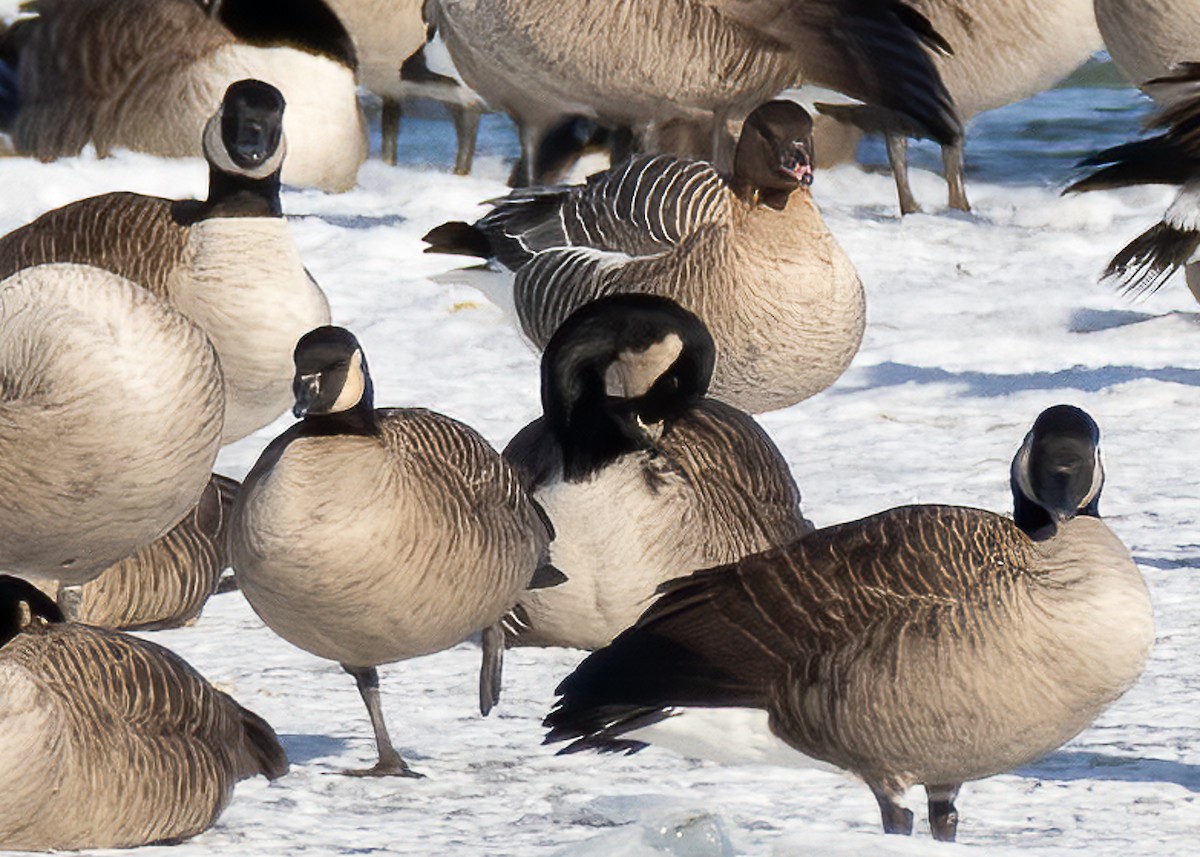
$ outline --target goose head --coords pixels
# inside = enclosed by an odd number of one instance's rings
[[[1094,420],[1083,410],[1069,405],[1058,405],[1041,412],[1012,461],[1010,482],[1014,499],[1014,519],[1024,532],[1031,535],[1048,528],[1052,535],[1058,524],[1080,515],[1099,517],[1098,505],[1104,480],[1104,472],[1099,450],[1099,429]]]
[[[233,83],[227,89],[220,107],[207,123],[203,139],[204,154],[210,165],[210,176],[225,177],[237,185],[240,178],[243,183],[273,179],[277,182],[286,151],[283,129],[284,97],[274,86],[256,79],[244,79]]]
[[[697,317],[670,300],[659,296],[626,294],[606,297],[583,306],[564,321],[549,342],[542,359],[542,399],[546,422],[563,452],[565,478],[576,481],[593,473],[622,454],[652,447],[671,423],[706,394],[715,362],[715,345],[706,327]]]
[[[369,432],[376,424],[373,402],[373,387],[364,353],[358,341],[349,331],[337,326],[321,326],[307,333],[298,341],[294,353],[295,374],[293,382],[294,415],[309,422],[336,424],[343,429]]]
[[[21,629],[26,624],[23,603],[30,616],[40,618],[48,622],[61,622],[65,620],[59,606],[40,590],[27,581],[8,575],[0,575],[0,646],[4,645],[19,633]]]
[[[784,100],[766,102],[752,112],[743,125],[736,149],[733,169],[735,184],[751,197],[775,209],[782,209],[793,191],[811,184],[813,179],[813,124],[810,115],[796,103]]]

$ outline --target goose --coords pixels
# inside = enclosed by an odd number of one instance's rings
[[[1131,83],[1140,87],[1148,81],[1170,75],[1177,64],[1198,60],[1200,39],[1200,7],[1192,0],[1094,0],[1095,16],[1106,47],[1115,65]]]
[[[658,585],[700,567],[736,561],[743,556],[793,541],[813,529],[800,512],[800,495],[782,455],[764,431],[744,412],[704,396],[715,359],[712,339],[698,318],[668,299],[650,295],[615,295],[589,303],[572,314],[551,339],[541,362],[544,416],[523,428],[504,451],[535,500],[547,512],[556,533],[549,559],[568,579],[560,585],[522,593],[507,629],[517,644],[600,648],[636,620],[653,598]]]
[[[709,163],[666,156],[638,156],[592,178],[583,186],[518,192],[498,201],[493,211],[473,225],[446,223],[426,235],[427,251],[492,257],[516,272],[511,297],[522,328],[536,346],[544,347],[559,324],[578,306],[604,295],[625,292],[657,294],[671,298],[701,318],[716,340],[717,354],[711,393],[713,397],[752,413],[787,407],[828,387],[842,374],[859,348],[865,324],[865,296],[854,266],[828,230],[811,196],[811,118],[793,101],[773,101],[755,109],[742,128],[732,175],[725,175]]]
[[[295,346],[295,414],[303,419],[272,442],[246,477],[233,509],[228,543],[242,592],[261,619],[282,638],[315,655],[336,661],[355,678],[374,730],[379,758],[374,767],[345,773],[362,776],[417,776],[393,747],[382,715],[376,666],[441,651],[485,628],[480,708],[489,709],[499,688],[500,620],[534,578],[545,554],[549,531],[509,465],[472,428],[425,409],[374,409],[372,383],[363,351],[354,335],[342,328],[326,326],[307,333]]]
[[[290,106],[284,124],[291,148],[282,179],[287,183],[343,192],[353,186],[367,151],[365,125],[357,100],[354,73],[356,59],[350,37],[323,0],[36,0],[27,7],[37,16],[20,27],[18,50],[20,104],[11,128],[16,150],[45,160],[76,155],[90,142],[102,156],[119,147],[170,157],[201,157],[201,139],[207,123],[229,84],[244,78],[261,79],[279,88]]]
[[[1177,269],[1184,266],[1188,286],[1196,300],[1200,302],[1200,140],[1195,131],[1200,118],[1200,62],[1182,64],[1173,75],[1148,82],[1145,88],[1164,105],[1147,126],[1164,131],[1156,136],[1104,150],[1081,162],[1079,166],[1100,167],[1067,187],[1064,193],[1109,189],[1140,184],[1160,184],[1180,186],[1180,192],[1161,220],[1129,243],[1113,258],[1102,276],[1116,280],[1127,291],[1139,293],[1156,291]]]
[[[142,288],[111,272],[78,264],[49,264],[26,268],[0,281],[0,513],[0,569],[24,577],[80,584],[164,534],[195,507],[208,482],[219,445],[224,415],[219,359],[201,330]]]
[[[949,49],[924,18],[900,0],[864,3],[851,0],[629,0],[599,4],[580,0],[431,0],[429,13],[465,82],[493,106],[512,114],[521,131],[524,162],[531,165],[541,135],[568,115],[579,114],[643,132],[650,124],[672,121],[701,127],[714,145],[706,155],[728,166],[727,122],[743,120],[753,108],[798,81],[819,84],[897,112],[939,141],[949,143],[962,132],[952,105],[926,49]]]
[[[109,568],[88,582],[57,588],[56,601],[68,620],[116,630],[155,630],[191,624],[199,615],[207,600],[217,589],[223,570],[228,566],[225,543],[231,507],[239,482],[214,473],[197,506],[165,535]]]
[[[163,647],[132,636],[63,621],[56,604],[27,581],[0,574],[0,724],[0,849],[49,851],[127,847],[184,840],[209,828],[230,801],[236,782],[261,774],[275,780],[289,769],[286,755],[269,723],[212,686],[186,662]]]
[[[933,59],[963,122],[983,112],[1016,102],[1049,88],[1085,62],[1102,44],[1090,0],[910,0],[914,8],[928,18],[935,29],[955,48],[953,54],[936,54]],[[895,123],[896,116],[868,107],[822,106],[821,110],[868,130],[884,132],[902,215],[920,211],[908,180],[906,122]],[[964,150],[962,136],[941,147],[950,208],[971,211],[964,181]]]
[[[209,192],[206,200],[176,200],[119,192],[79,200],[54,210],[0,238],[0,276],[43,262],[82,262],[115,271],[146,288],[199,325],[211,339],[221,359],[226,388],[226,420],[222,440],[228,444],[266,425],[290,408],[291,349],[301,334],[330,320],[325,295],[305,269],[280,208],[280,170],[288,144],[281,128],[284,105],[280,92],[268,83],[249,79],[233,83],[204,131],[204,147],[209,166]]]
[[[820,529],[791,544],[672,582],[636,625],[584,661],[558,688],[560,699],[546,720],[548,742],[573,741],[564,752],[585,749],[634,751],[660,730],[675,730],[670,740],[684,743],[689,717],[720,730],[719,743],[739,741],[731,723],[744,725],[747,744],[762,758],[804,765],[804,757],[850,771],[866,782],[879,802],[884,832],[910,834],[914,817],[901,803],[908,788],[921,783],[929,795],[929,824],[935,839],[954,840],[958,818],[955,800],[962,783],[1011,770],[1045,755],[1081,731],[1138,679],[1154,639],[1152,612],[1145,584],[1127,549],[1098,517],[1103,471],[1098,451],[1099,431],[1089,414],[1062,404],[1040,414],[1014,458],[1011,473],[1015,519],[972,508],[929,505],[898,507],[858,521]]]

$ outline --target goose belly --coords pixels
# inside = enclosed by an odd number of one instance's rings
[[[523,581],[503,562],[487,562],[481,547],[490,537],[477,515],[455,515],[421,492],[373,438],[342,437],[294,440],[278,463],[240,495],[232,517],[230,546],[243,593],[266,624],[295,645],[321,657],[360,667],[386,663],[439,651],[499,620],[533,570],[533,548],[524,554]]]
[[[218,446],[223,410],[217,358],[198,327],[141,288],[116,275],[87,266],[56,264],[25,269],[0,284],[0,415],[0,567],[27,576],[61,580],[65,584],[84,582],[170,529],[196,505],[207,484]]]
[[[1197,43],[1200,39],[1200,7],[1192,0],[1095,0],[1096,18],[1106,46],[1114,62],[1126,77],[1137,85],[1168,74],[1177,63],[1197,60]]]
[[[567,581],[554,587],[524,592],[519,602],[530,626],[519,638],[524,643],[594,649],[602,646],[635,621],[654,599],[657,585],[703,566],[703,535],[696,532],[695,498],[681,477],[668,476],[652,488],[646,479],[643,454],[628,455],[583,483],[555,482],[533,495],[552,520],[556,534],[550,550],[551,563],[566,575]]]
[[[311,329],[329,323],[329,307],[324,295],[305,269],[283,218],[213,218],[196,223],[188,232],[187,263],[175,275],[169,287],[173,304],[206,332],[220,357],[226,392],[226,419],[223,442],[230,443],[272,422],[292,406],[293,353],[297,340]]]

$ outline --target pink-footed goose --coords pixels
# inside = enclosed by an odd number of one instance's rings
[[[516,644],[599,648],[634,621],[652,601],[658,585],[698,568],[729,562],[770,547],[790,543],[812,529],[800,511],[800,494],[778,449],[751,416],[705,396],[715,355],[711,337],[698,318],[668,299],[646,295],[616,295],[591,302],[572,314],[551,339],[541,362],[544,416],[520,431],[503,453],[519,471],[534,500],[544,508],[556,530],[549,559],[568,579],[560,585],[523,593],[507,627]]]
[[[187,839],[209,828],[229,803],[237,781],[261,774],[274,780],[286,773],[289,762],[273,730],[264,720],[212,686],[182,659],[156,644],[125,634],[64,622],[55,604],[27,582],[0,574],[0,760],[0,849],[48,851],[128,847]]]
[[[76,155],[89,142],[103,155],[122,147],[172,157],[201,157],[201,139],[208,120],[230,83],[250,77],[277,86],[290,104],[284,127],[292,146],[282,179],[289,184],[339,191],[352,187],[367,153],[365,127],[356,96],[354,47],[334,13],[320,0],[37,0],[28,7],[37,17],[20,22],[13,35],[19,70],[19,104],[11,131],[17,150],[45,159]]]
[[[672,582],[633,628],[583,662],[557,689],[561,697],[546,721],[549,741],[573,741],[566,749],[633,750],[662,738],[687,753],[705,736],[688,725],[709,726],[713,748],[729,752],[742,735],[759,760],[798,764],[825,762],[862,777],[878,799],[885,832],[911,834],[914,816],[901,803],[906,790],[920,783],[928,793],[930,826],[935,839],[954,840],[958,821],[955,799],[962,783],[1011,770],[1045,755],[1084,729],[1138,679],[1154,639],[1151,605],[1144,581],[1126,548],[1098,516],[1103,477],[1096,425],[1086,413],[1069,405],[1043,411],[1014,458],[1011,474],[1015,520],[977,509],[928,505],[899,507],[858,521],[818,530],[790,545]]]
[[[455,420],[424,409],[374,409],[372,384],[363,351],[354,336],[340,327],[321,327],[305,335],[296,346],[295,413],[303,419],[270,444],[245,479],[234,508],[229,537],[231,556],[242,592],[263,621],[284,639],[318,656],[339,662],[355,679],[372,722],[379,758],[372,768],[346,773],[375,776],[416,776],[391,743],[382,712],[376,666],[442,651],[483,629],[484,651],[479,704],[485,713],[497,701],[503,638],[500,621],[528,585],[559,579],[543,561],[550,532],[540,512],[528,498],[512,468],[476,432]]]
[[[209,167],[209,192],[206,200],[173,200],[121,192],[83,199],[49,212],[0,239],[0,276],[43,262],[79,262],[106,268],[138,283],[199,325],[212,341],[221,359],[226,391],[224,442],[232,442],[270,423],[291,406],[291,350],[301,334],[330,320],[327,300],[305,268],[280,207],[280,170],[290,152],[284,126],[285,106],[279,90],[262,81],[246,80],[233,83],[203,132],[204,148]]]
[[[858,349],[865,325],[865,295],[854,267],[825,225],[811,195],[811,119],[793,102],[775,101],[758,108],[744,124],[731,176],[708,163],[665,156],[638,156],[590,179],[585,186],[514,192],[474,226],[450,222],[427,234],[428,251],[491,257],[516,272],[511,292],[521,327],[537,347],[544,347],[557,327],[573,311],[590,300],[615,293],[646,293],[668,297],[701,318],[717,344],[711,396],[753,413],[789,406],[826,388],[843,373]]]
[[[1144,88],[1164,106],[1149,122],[1147,127],[1162,130],[1158,135],[1101,151],[1080,164],[1098,169],[1068,187],[1065,192],[1100,190],[1142,184],[1161,184],[1180,187],[1179,193],[1160,221],[1125,246],[1110,262],[1103,276],[1114,279],[1128,291],[1138,293],[1157,290],[1179,267],[1185,267],[1188,286],[1195,298],[1200,302],[1200,62],[1181,65],[1172,75],[1147,82]]]

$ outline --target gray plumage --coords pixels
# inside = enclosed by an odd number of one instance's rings
[[[68,620],[105,628],[129,630],[154,630],[191,624],[199,615],[209,597],[216,591],[223,570],[228,567],[226,536],[232,507],[239,483],[235,480],[214,474],[195,509],[164,536],[102,572],[97,578],[79,585],[59,588],[58,601]]]
[[[1114,63],[1132,85],[1141,86],[1151,80],[1169,75],[1178,64],[1200,60],[1200,7],[1192,0],[1094,0],[1096,19],[1106,47]]]
[[[0,649],[0,692],[6,703],[0,711],[0,847],[9,850],[68,850],[135,846],[190,838],[211,826],[231,799],[236,781],[261,774],[274,779],[287,772],[287,758],[270,725],[209,684],[183,660],[162,647],[134,637],[80,625],[42,623],[34,619]]]

